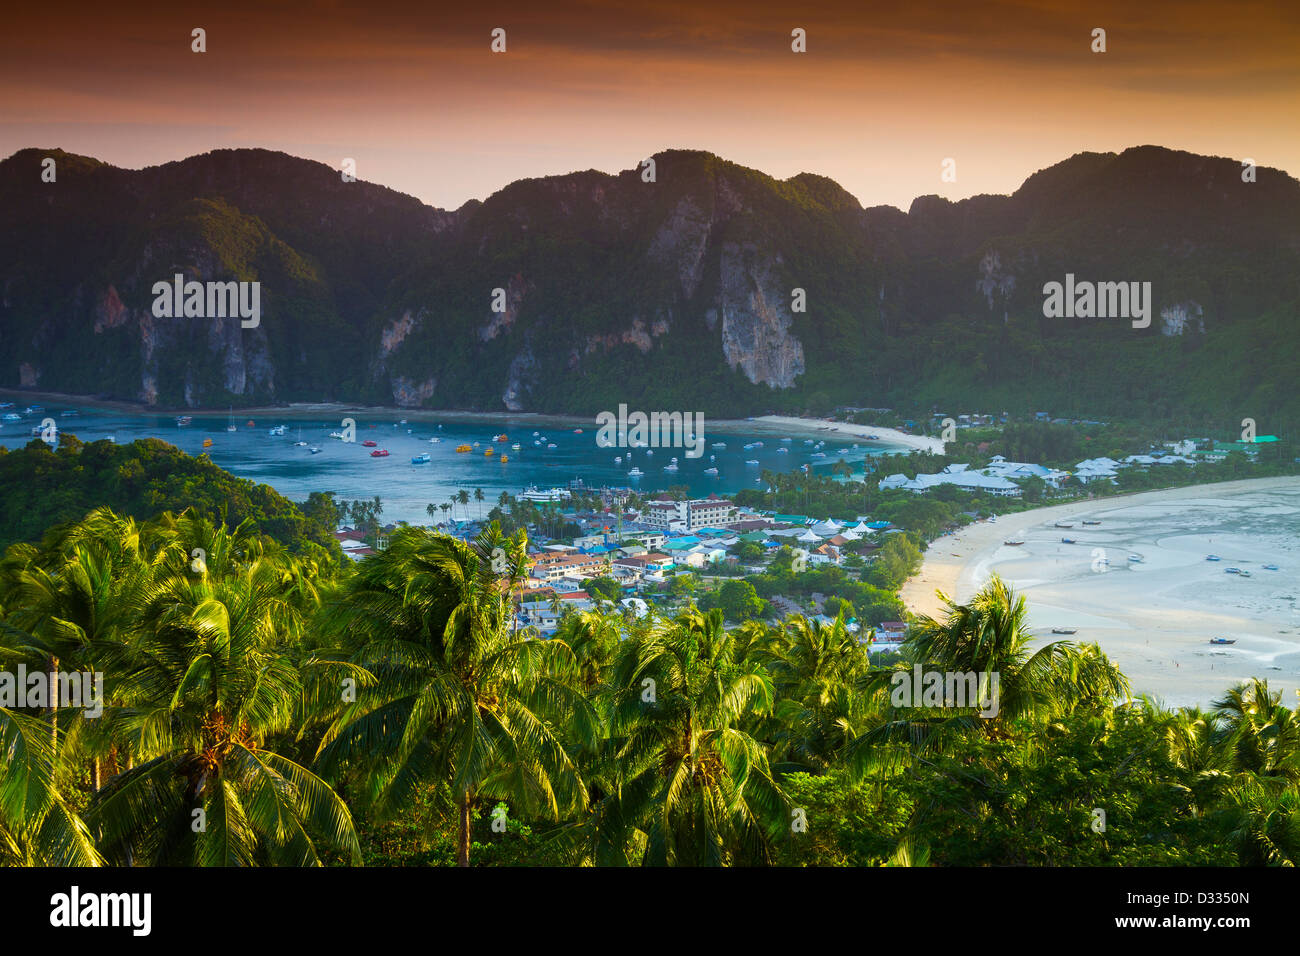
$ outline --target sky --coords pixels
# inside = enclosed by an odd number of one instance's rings
[[[831,177],[867,206],[890,204],[906,209],[917,195],[966,196],[1014,191],[1027,176],[1081,151],[1114,151],[1150,143],[1300,172],[1300,4],[1292,0],[1054,3],[1033,0],[804,3],[743,0],[603,3],[475,0],[445,11],[430,3],[278,2],[170,3],[165,10],[132,10],[132,3],[70,2],[8,10],[0,45],[0,157],[26,147],[61,148],[134,169],[222,147],[264,147],[339,166],[355,159],[356,175],[446,209],[486,197],[513,180],[590,169],[618,172],[665,148],[703,149],[782,179],[804,171]],[[206,30],[206,53],[191,51],[193,28]],[[793,53],[791,31],[806,30],[806,53]],[[491,51],[493,29],[505,29],[505,53]],[[1106,52],[1092,52],[1096,28],[1105,29]]]

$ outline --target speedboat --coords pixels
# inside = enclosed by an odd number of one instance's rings
[[[385,449],[376,449],[370,453],[372,457],[388,457],[390,453]]]
[[[363,447],[377,447],[377,441],[367,439],[362,442]]]

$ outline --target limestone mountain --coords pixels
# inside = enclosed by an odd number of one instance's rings
[[[836,404],[933,406],[1174,417],[1300,423],[1294,380],[1300,369],[1300,182],[1263,166],[1248,183],[1238,162],[1146,146],[1115,154],[1082,153],[1031,176],[1014,195],[917,199],[906,213],[891,207],[865,208],[833,181],[808,173],[782,181],[700,151],[657,153],[653,183],[636,168],[614,175],[591,171],[519,181],[450,213],[374,184],[347,181],[325,165],[263,150],[222,150],[134,172],[56,150],[25,149],[0,162],[0,383],[200,409],[270,402],[339,400],[403,406],[589,413],[626,402],[636,408],[698,410],[716,416],[779,410],[824,410]],[[152,286],[178,272],[193,280],[260,281],[263,318],[257,328],[241,328],[238,319],[154,317]],[[1070,275],[1097,282],[1151,282],[1151,327],[1139,329],[1122,319],[1048,319],[1043,314],[1043,285]],[[55,159],[56,181],[41,180],[44,159]]]

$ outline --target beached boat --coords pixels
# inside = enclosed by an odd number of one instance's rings
[[[1101,520],[1097,519],[1098,520],[1085,520],[1081,523],[1086,526],[1095,526],[1101,524]]]
[[[1021,546],[1026,542],[1023,540],[1004,540],[1003,544],[1007,546]]]
[[[1206,556],[1206,561],[1217,562],[1221,560],[1219,556],[1212,554]]]
[[[1226,574],[1240,574],[1242,573],[1241,569],[1234,567],[1230,567],[1224,570]]]
[[[1242,570],[1238,573],[1240,577],[1251,577],[1251,572],[1246,570]]]
[[[1073,523],[1069,522],[1056,522],[1054,527],[1061,529],[1069,529],[1073,527]]]
[[[431,459],[429,454],[425,453],[418,455],[411,458],[411,463],[414,465],[430,463]]]
[[[371,457],[379,458],[380,457],[388,457],[390,453],[385,449],[378,449],[371,452]]]
[[[1262,566],[1262,569],[1267,570],[1275,571],[1280,570],[1278,566],[1273,564],[1266,564]]]
[[[1219,637],[1210,639],[1209,642],[1212,645],[1231,645],[1236,643],[1235,639],[1231,639]]]
[[[1077,543],[1075,539],[1064,537],[1061,538],[1061,543],[1068,544],[1072,544]]]
[[[1077,633],[1077,629],[1073,628],[1053,627],[1051,630],[1053,634],[1071,635]]]

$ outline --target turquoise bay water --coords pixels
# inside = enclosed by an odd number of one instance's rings
[[[599,448],[596,444],[597,426],[591,421],[545,422],[511,417],[398,422],[406,415],[399,410],[339,413],[251,413],[234,413],[237,432],[227,432],[227,414],[194,414],[192,425],[177,427],[174,414],[80,408],[78,417],[60,415],[69,406],[44,402],[46,410],[0,426],[0,443],[15,449],[32,440],[30,429],[48,415],[61,429],[88,443],[112,435],[119,444],[150,437],[166,441],[193,455],[207,453],[216,464],[240,477],[266,483],[293,500],[302,501],[313,491],[332,491],[341,499],[381,497],[384,519],[427,523],[426,504],[443,504],[458,491],[484,490],[484,515],[503,491],[516,494],[529,487],[565,487],[576,478],[593,487],[608,485],[652,492],[683,484],[695,495],[731,494],[743,488],[763,488],[760,471],[790,472],[806,464],[824,474],[842,457],[860,474],[866,457],[906,450],[894,444],[859,440],[857,449],[849,437],[775,428],[765,423],[739,422],[715,425],[705,421],[706,446],[700,459],[688,459],[683,448]],[[328,438],[345,414],[356,420],[356,444]],[[372,458],[364,440],[373,440],[391,453],[387,458]],[[457,517],[478,517],[478,505],[472,499],[468,509],[456,506]],[[807,440],[824,441],[823,458],[815,458]],[[270,427],[282,424],[288,426],[282,438],[268,435]],[[293,444],[300,439],[321,449],[319,455]],[[10,395],[17,407],[6,411],[21,414],[28,403]],[[413,465],[410,458],[427,452],[430,464]],[[460,443],[481,445],[464,454],[454,451]],[[677,473],[663,471],[674,455],[679,460]],[[627,476],[634,464],[645,474],[638,479]],[[710,466],[719,469],[717,477],[704,474]],[[743,445],[759,441],[764,447],[745,449]],[[498,459],[503,450],[511,461],[503,465]],[[502,432],[509,438],[503,443],[492,440]],[[490,459],[482,453],[491,446],[496,453]],[[724,441],[726,449],[708,447]],[[203,449],[205,437],[214,445]]]

